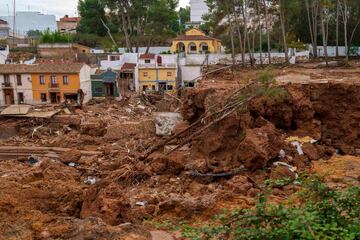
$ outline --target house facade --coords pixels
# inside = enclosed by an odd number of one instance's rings
[[[167,63],[163,62],[163,56],[159,55],[151,54],[142,54],[139,59],[139,63],[137,69],[138,87],[140,91],[168,91],[176,89],[177,70],[177,66],[176,62],[167,61]]]
[[[33,97],[32,87],[31,76],[30,74],[24,73],[8,72],[4,73],[4,71],[0,71],[0,86],[0,105],[23,104],[34,104]],[[9,65],[11,64],[6,64]]]
[[[186,31],[184,35],[180,35],[173,39],[171,48],[171,52],[174,53],[197,54],[214,53],[221,53],[221,41],[218,39],[210,37],[200,30],[195,28],[194,28]]]
[[[58,21],[57,22],[57,30],[62,33],[76,33],[76,30],[78,26],[80,21],[80,17],[70,17],[66,15]]]
[[[0,78],[2,95],[0,95],[1,104],[7,105],[16,103],[39,104],[53,103],[54,104],[62,102],[68,99],[76,101],[78,98],[78,92],[81,88],[84,94],[84,104],[92,98],[91,93],[90,67],[85,64],[79,63],[53,63],[51,64],[36,64],[32,65],[14,64],[6,64],[0,65]]]
[[[92,96],[93,98],[102,97],[110,98],[119,97],[119,93],[117,80],[119,74],[116,72],[110,69],[109,69],[105,71],[97,71],[95,74],[91,75],[91,80]]]

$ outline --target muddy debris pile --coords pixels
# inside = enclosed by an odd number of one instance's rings
[[[165,100],[156,96],[144,96],[119,103],[94,102],[71,114],[60,114],[49,120],[40,122],[17,120],[6,133],[0,142],[2,146],[42,147],[49,150],[30,159],[15,153],[5,159],[0,149],[0,178],[2,183],[0,189],[0,236],[10,239],[20,236],[24,239],[151,239],[151,233],[142,226],[144,220],[159,220],[164,219],[189,220],[209,219],[212,215],[226,209],[253,207],[265,180],[289,178],[296,181],[298,173],[313,166],[316,172],[331,166],[348,169],[357,162],[350,159],[339,165],[332,160],[332,155],[359,155],[360,143],[359,109],[360,103],[360,87],[356,85],[338,84],[292,84],[281,86],[287,93],[287,97],[279,101],[263,96],[252,98],[244,105],[237,105],[233,110],[223,109],[229,106],[226,101],[235,89],[208,87],[183,90],[181,102],[174,96]],[[300,187],[293,184],[275,188],[273,194],[276,200],[286,199]],[[176,112],[176,127],[173,121],[166,125],[166,134],[157,134],[156,124],[161,127],[163,119],[172,114],[161,114],[162,118],[155,112]],[[346,171],[347,177],[356,178],[358,171]],[[335,185],[341,187],[341,181],[333,179]],[[210,116],[219,116],[217,122]],[[168,104],[158,103],[164,101]]]

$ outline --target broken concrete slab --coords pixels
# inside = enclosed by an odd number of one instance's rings
[[[1,115],[3,116],[8,115],[24,115],[28,114],[31,109],[32,106],[30,105],[11,105],[3,110],[0,114]]]
[[[156,130],[156,134],[160,136],[167,136],[171,135],[172,132],[176,125],[183,121],[181,114],[172,112],[159,112],[154,114],[155,116],[155,122]]]

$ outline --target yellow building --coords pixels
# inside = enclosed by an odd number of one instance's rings
[[[50,63],[48,64],[41,64],[32,66],[30,71],[32,82],[33,99],[35,103],[59,103],[64,101],[67,99],[77,100],[77,95],[79,88],[85,93],[84,103],[91,99],[91,90],[90,67],[82,63]]]
[[[187,30],[184,35],[180,35],[172,41],[171,52],[174,53],[199,54],[210,53],[221,53],[221,41],[218,39],[210,37],[205,35],[205,33],[198,29],[194,28],[193,29]]]
[[[140,91],[168,91],[176,89],[177,69],[176,62],[163,63],[162,56],[158,55],[157,57],[153,54],[142,54],[140,57],[138,67],[138,73],[139,87]]]

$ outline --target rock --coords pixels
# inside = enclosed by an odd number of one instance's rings
[[[187,121],[183,121],[179,123],[174,127],[174,128],[172,132],[174,135],[179,133],[186,129],[190,126],[188,122]]]
[[[313,144],[309,143],[304,143],[302,147],[302,149],[305,155],[311,160],[317,160],[321,158],[320,154],[319,154],[318,150]]]
[[[61,162],[68,164],[72,162],[77,164],[81,157],[82,156],[81,151],[77,150],[70,150],[72,151],[67,151],[61,154],[60,157]]]
[[[272,169],[270,175],[270,179],[275,180],[281,180],[287,178],[295,180],[296,175],[295,174],[294,172],[290,171],[288,167],[282,166],[276,166],[276,167]]]
[[[155,120],[156,134],[160,136],[167,136],[171,135],[172,131],[173,131],[174,127],[182,121],[182,117],[181,114],[172,112],[163,112],[159,113],[155,113]]]

